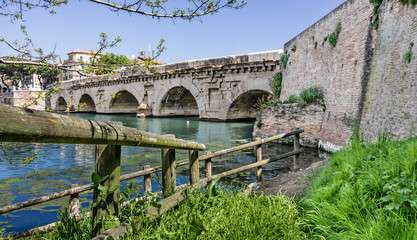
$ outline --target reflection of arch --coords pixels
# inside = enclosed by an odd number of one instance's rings
[[[111,100],[110,105],[109,112],[112,113],[136,113],[139,106],[139,103],[135,96],[129,92],[125,90],[122,90],[116,94],[116,97]]]
[[[199,116],[199,111],[198,106],[196,100],[189,90],[183,87],[172,87],[169,91],[165,93],[160,103],[159,115],[162,116]]]
[[[91,96],[87,94],[83,94],[78,102],[83,105],[81,106],[79,111],[82,112],[96,112],[96,107],[94,102]]]
[[[65,111],[67,108],[67,103],[63,97],[59,97],[56,103],[56,107],[55,111]]]
[[[256,106],[260,101],[265,100],[271,96],[272,94],[264,90],[252,90],[245,92],[236,98],[233,102],[229,108],[227,115],[227,120],[246,119],[255,119],[256,115]]]

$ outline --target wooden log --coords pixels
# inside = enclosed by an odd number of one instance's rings
[[[118,124],[88,120],[57,114],[23,108],[19,108],[4,104],[0,104],[0,119],[3,119],[0,123],[0,142],[28,142],[51,143],[101,144],[114,145],[139,146],[158,148],[183,149],[196,150],[204,150],[205,146],[196,142],[172,138],[171,136],[163,136],[138,130],[133,128],[125,127]]]
[[[257,140],[253,142],[234,147],[228,149],[222,150],[209,154],[207,154],[198,158],[199,162],[207,159],[216,157],[230,153],[241,150],[254,147],[258,145],[270,142],[293,135],[304,132],[304,130],[303,129],[299,129],[297,130],[293,130],[293,131],[277,135],[269,138]]]
[[[106,180],[100,184],[110,189],[114,186],[120,186],[120,166],[121,150],[121,146],[97,145],[96,144],[95,171],[100,177],[108,176]],[[93,203],[95,203],[93,207],[93,226],[92,235],[93,237],[102,232],[102,222],[98,220],[104,218],[105,220],[107,215],[112,215],[117,216],[119,209],[119,187],[112,193],[108,193],[108,191],[101,191],[96,187],[94,191]]]
[[[76,218],[80,217],[80,202],[78,197],[78,193],[75,193],[70,195],[69,208],[68,206],[69,215]],[[71,184],[70,187],[72,189],[77,188],[78,186],[78,184]]]
[[[298,150],[300,147],[300,137],[299,133],[296,133],[294,136],[294,142],[293,140],[294,147],[294,151]],[[293,156],[293,167],[294,171],[295,171],[299,170],[299,158],[300,154],[297,154]],[[300,128],[295,128],[292,130],[296,131]]]
[[[206,172],[205,177],[208,178],[206,177],[211,177],[212,175],[212,159],[210,158],[204,160],[205,162],[205,174]],[[210,154],[213,152],[207,151],[206,150],[206,155]]]
[[[199,161],[197,160],[198,158],[198,151],[193,150],[189,150],[189,168],[190,184],[192,185],[196,184],[199,180]]]
[[[152,192],[151,179],[151,174],[146,174],[148,175],[144,175],[144,192],[152,193],[150,192]],[[150,168],[150,166],[149,165],[145,165],[143,168],[143,170],[146,170]]]
[[[88,184],[82,186],[66,190],[56,193],[51,194],[49,195],[36,198],[26,201],[7,206],[0,208],[0,214],[1,214],[21,209],[27,207],[35,205],[49,201],[67,196],[73,194],[83,192],[92,189],[93,185],[94,184]]]
[[[262,160],[262,145],[257,145],[255,148],[256,162],[261,162]],[[256,170],[256,182],[261,182],[262,180],[262,166],[258,166]]]
[[[162,161],[162,179],[163,197],[167,197],[171,195],[175,192],[176,182],[175,160],[175,150],[173,149],[161,149]]]

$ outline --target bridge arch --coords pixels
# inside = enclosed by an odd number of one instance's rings
[[[158,111],[158,116],[199,116],[199,107],[196,99],[190,90],[182,86],[175,86],[166,91],[164,95],[160,98],[157,111]]]
[[[121,90],[116,94],[114,98],[111,99],[109,106],[109,113],[137,113],[137,110],[139,106],[139,103],[137,99],[133,94],[126,90]]]
[[[81,96],[81,97],[79,101],[79,105],[80,107],[79,111],[82,112],[96,112],[96,107],[93,99],[89,94],[85,93]]]
[[[231,104],[227,112],[226,120],[254,120],[256,116],[257,109],[256,109],[260,102],[264,101],[271,97],[272,97],[272,93],[268,92],[269,91],[258,89],[250,90],[243,93],[237,96]]]
[[[65,111],[67,108],[67,103],[65,99],[62,96],[58,98],[56,102],[55,112],[56,111]]]

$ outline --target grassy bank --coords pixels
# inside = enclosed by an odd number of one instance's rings
[[[131,231],[125,239],[307,239],[417,239],[417,138],[400,141],[392,141],[382,137],[375,144],[365,143],[357,138],[347,147],[333,155],[325,168],[316,173],[313,178],[306,197],[296,201],[285,196],[246,195],[240,190],[211,187],[203,192],[189,193],[186,201],[153,222],[143,222],[143,229],[138,233]],[[43,236],[47,239],[89,239],[91,229],[89,220],[77,224],[64,216],[67,226],[58,227],[54,232]]]
[[[308,196],[300,202],[305,211],[305,219],[310,228],[311,237],[330,239],[417,239],[417,233],[417,142],[416,138],[400,141],[390,141],[382,137],[374,144],[362,143],[357,139],[352,142],[350,146],[334,154],[325,168],[316,175],[313,182],[308,191]]]

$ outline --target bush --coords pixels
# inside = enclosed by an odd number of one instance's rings
[[[272,81],[271,82],[271,87],[274,94],[279,99],[282,88],[282,74],[283,73],[279,72],[275,74]]]
[[[312,235],[326,239],[417,239],[417,167],[417,138],[401,141],[391,141],[382,135],[376,144],[363,143],[358,136],[353,139],[350,146],[334,154],[325,168],[315,176],[314,180],[308,191],[308,196],[301,202],[307,213],[307,220],[312,229]]]
[[[307,88],[309,89],[304,89],[300,94],[300,98],[306,103],[311,103],[316,102],[323,99],[323,97],[321,93],[318,89],[319,88]]]

